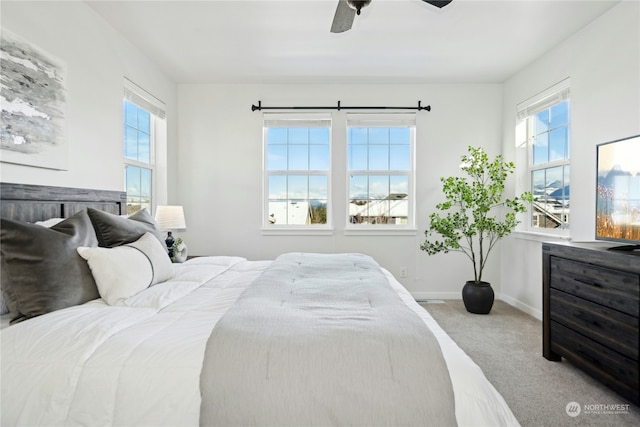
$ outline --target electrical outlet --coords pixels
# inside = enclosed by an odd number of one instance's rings
[[[406,278],[407,276],[407,267],[403,266],[400,269],[400,277],[402,278]]]

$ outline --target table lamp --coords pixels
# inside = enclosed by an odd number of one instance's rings
[[[155,219],[160,229],[167,231],[167,236],[165,242],[167,246],[169,257],[176,262],[185,262],[187,255],[187,249],[184,243],[174,247],[175,240],[171,231],[186,229],[186,224],[183,206],[157,206],[155,217]]]

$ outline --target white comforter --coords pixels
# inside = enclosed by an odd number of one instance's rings
[[[121,306],[108,306],[100,300],[45,315],[3,329],[0,335],[1,355],[1,425],[61,425],[198,426],[200,405],[199,379],[206,342],[215,323],[271,261],[250,261],[235,257],[203,257],[176,266],[174,279],[148,289],[124,302]],[[480,369],[444,332],[431,317],[389,273],[385,272],[394,288],[405,302],[417,312],[434,333],[440,344],[449,370],[455,397],[456,417],[459,425],[495,426],[519,424],[501,396],[486,379]]]

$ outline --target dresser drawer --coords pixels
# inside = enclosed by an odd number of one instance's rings
[[[621,312],[616,311],[555,289],[551,289],[550,314],[550,319],[574,330],[579,333],[621,353],[634,360],[638,361],[639,329],[639,319]]]
[[[640,398],[639,393],[639,378],[638,363],[562,325],[552,320],[550,325],[552,340],[552,350],[564,357],[578,367],[588,373],[614,390],[637,404]]]
[[[562,258],[553,256],[550,259],[550,287],[558,289],[596,303],[604,305],[635,317],[639,316],[640,284],[640,275]]]

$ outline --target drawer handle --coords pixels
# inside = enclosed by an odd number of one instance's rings
[[[574,280],[580,283],[584,284],[598,288],[603,288],[601,287],[603,286],[598,283],[586,281],[581,279],[575,278]]]

